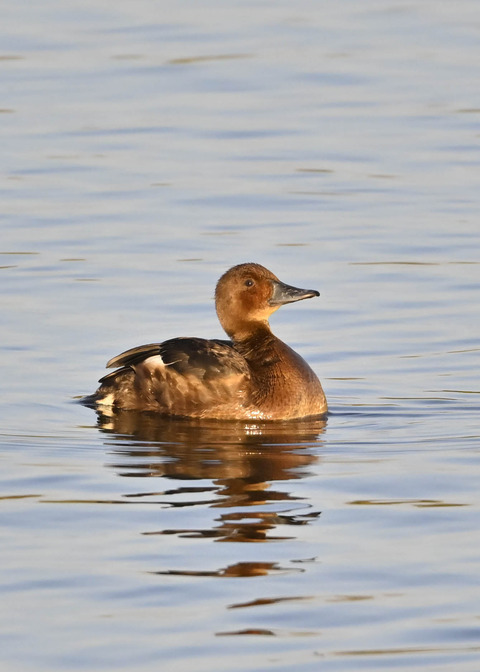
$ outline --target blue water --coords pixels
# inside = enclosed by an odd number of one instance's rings
[[[0,397],[0,669],[10,672],[123,669],[216,672],[407,670],[411,672],[478,672],[480,651],[479,342],[480,265],[479,188],[480,93],[478,87],[480,7],[471,0],[453,3],[317,2],[158,3],[117,1],[74,4],[48,0],[40,4],[19,2],[6,8],[0,30],[0,131],[2,135],[0,266],[2,317]],[[213,306],[214,283],[229,266],[245,261],[261,262],[287,283],[319,289],[321,298],[284,308],[271,318],[272,330],[304,356],[320,376],[332,410],[327,422],[257,424],[168,421],[133,415],[103,424],[76,399],[93,391],[108,359],[129,347],[177,336],[223,337]]]

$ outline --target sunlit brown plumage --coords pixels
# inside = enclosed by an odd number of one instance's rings
[[[319,295],[316,290],[303,290],[281,283],[275,275],[259,264],[247,263],[233,267],[219,279],[215,294],[216,309],[219,321],[231,340],[209,340],[198,338],[176,338],[164,342],[135,347],[111,359],[106,367],[117,369],[100,379],[100,388],[84,402],[99,409],[154,411],[165,415],[198,418],[283,420],[321,415],[327,413],[327,403],[319,379],[305,361],[271,332],[267,318],[282,305]]]

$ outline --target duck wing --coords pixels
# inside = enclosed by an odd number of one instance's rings
[[[235,374],[248,375],[248,367],[244,358],[233,346],[232,341],[217,339],[206,339],[191,337],[179,337],[159,343],[147,344],[130,349],[114,357],[107,362],[106,368],[125,369],[133,369],[153,357],[159,357],[162,363],[182,375],[192,375],[204,380]],[[103,377],[99,382],[112,377],[117,371]]]
[[[169,415],[199,417],[235,418],[243,406],[250,378],[247,362],[229,341],[194,338],[176,338],[160,343],[143,345],[129,350],[111,359],[107,367],[119,367],[99,380],[100,386],[94,396],[94,403],[119,409],[149,411],[154,411]]]

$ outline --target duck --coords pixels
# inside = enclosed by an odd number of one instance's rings
[[[110,359],[105,367],[116,369],[99,379],[100,385],[94,394],[85,398],[84,403],[100,412],[133,411],[155,412],[164,416],[219,420],[280,421],[327,415],[327,401],[318,376],[302,357],[272,333],[269,323],[269,317],[283,305],[319,296],[318,290],[298,288],[284,283],[268,269],[257,263],[243,263],[232,267],[219,278],[215,291],[215,305],[218,319],[230,340],[181,337],[132,348]]]

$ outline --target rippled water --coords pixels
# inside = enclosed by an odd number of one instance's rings
[[[0,570],[0,668],[4,671],[166,669],[174,671],[357,670],[478,671],[480,658],[479,335],[480,272],[479,179],[480,97],[478,86],[480,7],[472,0],[453,3],[313,2],[138,2],[28,3],[21,0],[4,11],[0,57],[0,125],[2,140],[0,271],[2,306],[0,426]],[[288,283],[319,288],[321,298],[284,308],[271,319],[274,332],[300,352],[320,375],[332,410],[327,421],[261,424],[168,421],[128,414],[108,423],[75,401],[93,390],[107,359],[131,346],[183,335],[222,337],[212,302],[214,282],[229,265],[249,260],[263,263]]]

